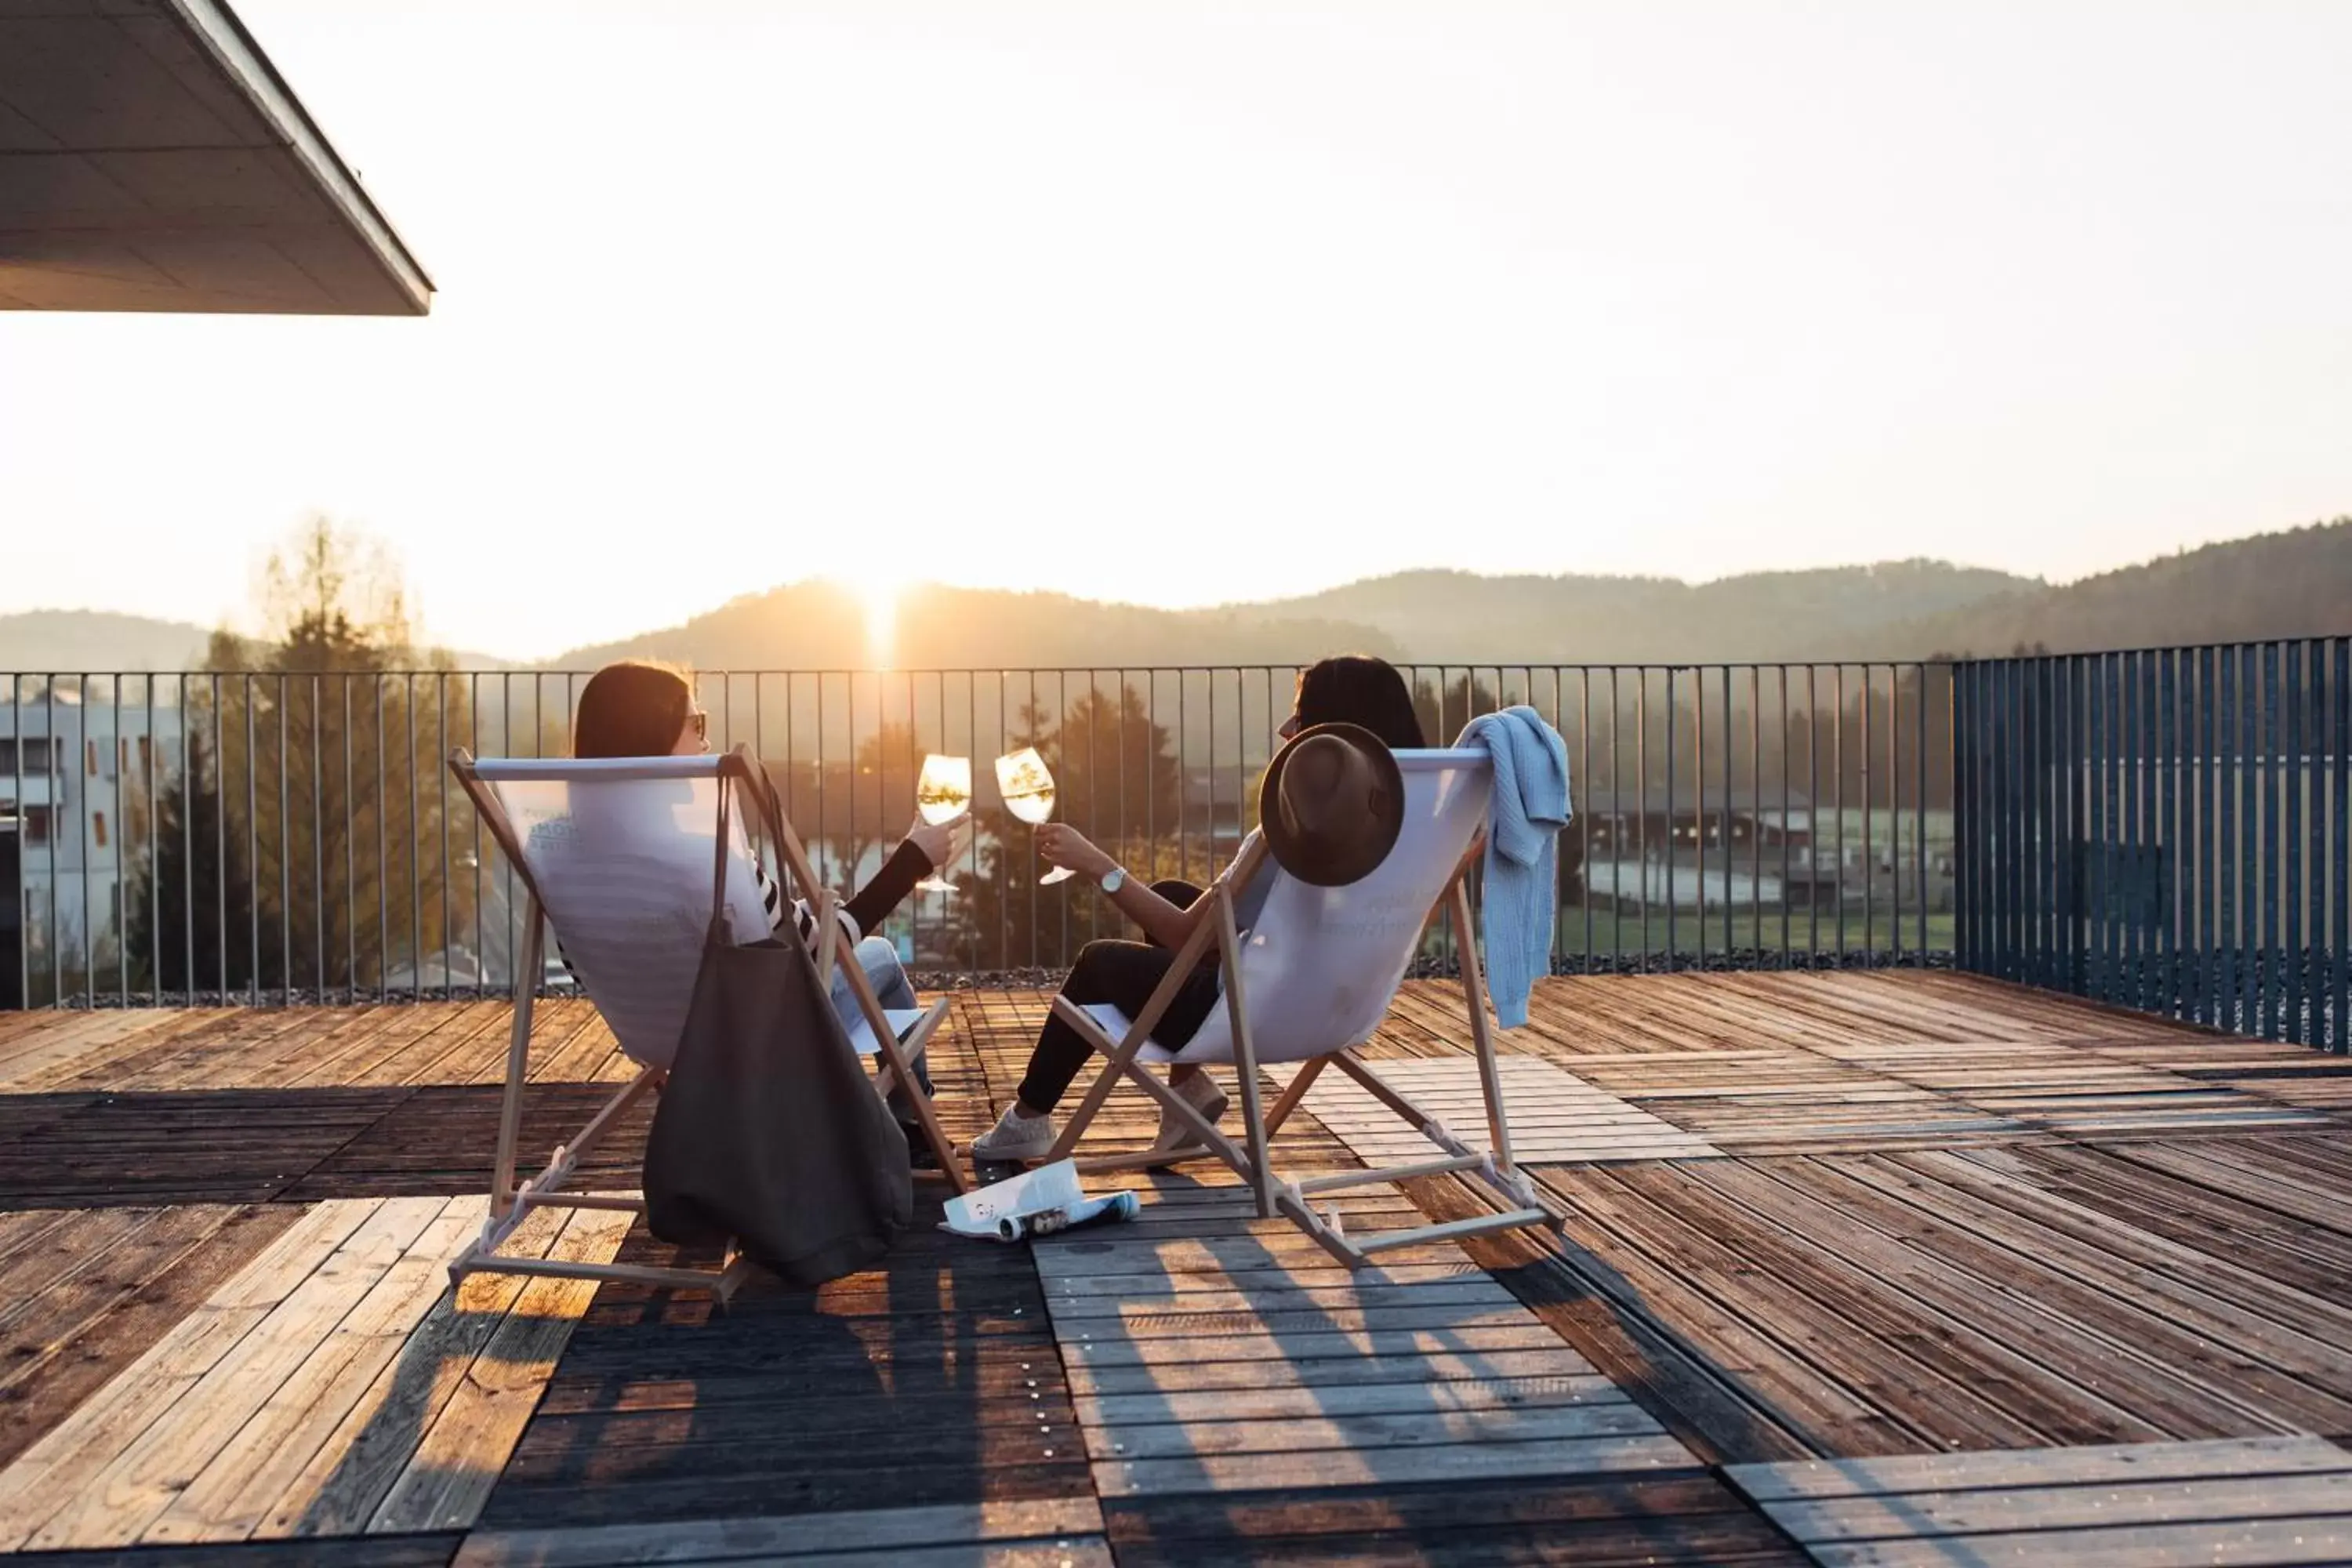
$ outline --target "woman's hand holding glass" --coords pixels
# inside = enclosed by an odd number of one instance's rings
[[[1117,866],[1113,858],[1084,837],[1079,831],[1065,823],[1047,823],[1036,828],[1035,846],[1039,857],[1066,874],[1078,874],[1097,882]]]

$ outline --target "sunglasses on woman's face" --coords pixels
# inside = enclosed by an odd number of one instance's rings
[[[705,710],[697,710],[690,712],[688,721],[698,741],[707,748],[709,743],[709,715]]]

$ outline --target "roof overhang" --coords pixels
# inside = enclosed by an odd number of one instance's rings
[[[219,0],[0,0],[0,310],[425,315],[432,282],[230,9]]]

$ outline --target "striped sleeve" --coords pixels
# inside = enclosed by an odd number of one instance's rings
[[[754,866],[761,898],[772,930],[782,930],[785,920],[783,897],[781,888],[762,866]],[[813,942],[814,934],[814,916],[804,900],[793,900],[791,907],[794,928],[803,943]],[[862,934],[857,923],[845,910],[839,910],[837,915],[847,942],[854,945]]]

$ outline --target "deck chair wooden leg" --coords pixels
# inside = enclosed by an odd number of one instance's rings
[[[543,914],[535,894],[528,902],[526,923],[515,975],[509,1043],[490,1199],[492,1215],[503,1215],[512,1205],[517,1178],[517,1144],[519,1140],[521,1096],[528,1070],[528,1053],[539,973],[541,964]]]
[[[1316,1056],[1300,1064],[1293,1078],[1266,1113],[1266,1129],[1269,1138],[1275,1135],[1300,1104],[1327,1065],[1327,1058]]]
[[[1256,1055],[1245,1003],[1239,940],[1229,886],[1221,882],[1217,888],[1215,915],[1221,955],[1224,969],[1224,993],[1230,1027],[1234,1045],[1238,1084],[1250,1166],[1249,1176],[1260,1217],[1275,1217],[1275,1184],[1268,1158],[1269,1131],[1262,1118]]]
[[[938,1119],[931,1098],[914,1075],[911,1064],[926,1051],[930,1037],[949,1015],[949,1003],[943,998],[933,1005],[915,1028],[904,1047],[885,1031],[879,1044],[886,1054],[887,1072],[902,1083],[909,1103],[913,1106],[926,1142],[938,1161],[941,1176],[955,1195],[961,1195],[970,1190],[970,1181]]]

